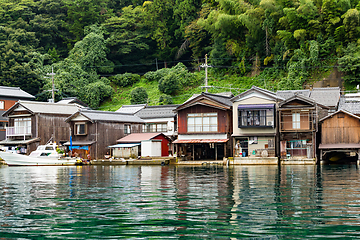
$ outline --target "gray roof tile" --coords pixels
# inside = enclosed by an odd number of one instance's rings
[[[4,96],[17,98],[24,99],[34,99],[36,98],[32,95],[22,90],[18,87],[12,87],[0,86],[0,96]]]
[[[120,122],[139,123],[143,123],[144,121],[138,117],[132,114],[115,112],[103,111],[89,110],[85,109],[81,109],[79,113],[84,116],[93,121],[103,121]]]
[[[181,105],[160,105],[158,106],[147,106],[136,113],[136,116],[140,117],[141,119],[160,118],[168,118],[175,117],[176,115],[176,113],[172,111]]]
[[[80,109],[80,106],[76,104],[61,104],[46,102],[25,101],[20,101],[17,102],[17,103],[27,109],[34,113],[38,113],[59,114],[68,114],[70,115],[76,112]]]

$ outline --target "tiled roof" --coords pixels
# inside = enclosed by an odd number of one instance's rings
[[[206,96],[212,99],[214,99],[214,100],[224,104],[224,105],[231,106],[233,105],[231,101],[230,102],[231,97],[226,96],[222,95],[209,93],[204,93],[204,92],[200,95]]]
[[[138,117],[132,114],[122,113],[117,112],[101,111],[82,109],[78,113],[88,118],[89,120],[94,121],[106,121],[117,122],[136,123],[143,123],[144,121]]]
[[[181,105],[160,105],[158,106],[147,106],[136,113],[135,115],[141,118],[141,119],[160,118],[168,118],[175,117],[176,113],[172,111],[176,108]]]
[[[310,94],[310,98],[314,99],[316,102],[329,107],[337,107],[340,99],[340,88],[338,87],[335,87],[331,88],[313,88]]]
[[[243,97],[249,94],[254,92],[258,92],[264,95],[277,100],[284,100],[284,98],[271,91],[254,86],[252,86],[252,88],[244,92],[243,92],[236,96],[232,98],[231,99],[232,102],[234,102]]]
[[[310,90],[281,90],[283,91],[278,91],[277,90],[276,95],[285,99],[287,99],[293,96],[297,93],[297,94],[302,95],[306,97],[309,97],[310,95]]]
[[[15,98],[26,99],[33,99],[36,98],[32,95],[22,90],[18,87],[12,87],[0,86],[0,96],[6,96]]]
[[[336,108],[338,105],[340,97],[340,88],[338,87],[332,87],[328,88],[313,88],[312,90],[308,89],[302,90],[287,90],[277,91],[277,95],[284,98],[285,99],[287,99],[295,95],[295,94],[305,96],[303,97],[308,97],[314,100],[316,103],[321,104],[328,107],[332,107]]]
[[[61,100],[55,103],[60,104],[68,104],[75,103],[85,107],[88,107],[88,105],[84,103],[75,97],[71,97],[67,98],[64,98]]]
[[[142,109],[146,107],[147,104],[138,104],[134,105],[124,105],[117,110],[116,112],[127,113],[135,114],[136,113]]]
[[[360,114],[360,98],[359,100],[353,99],[349,99],[344,96],[341,96],[339,103],[338,109],[340,110],[341,109],[349,112],[355,114]]]
[[[27,109],[33,113],[40,113],[55,114],[59,114],[70,115],[74,113],[79,110],[80,106],[76,104],[61,104],[46,102],[25,101],[20,100],[11,108],[6,112],[8,112],[15,107],[19,105],[20,105]]]

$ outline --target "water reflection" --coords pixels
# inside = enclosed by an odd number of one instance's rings
[[[215,165],[196,167],[154,166],[88,166],[66,167],[0,167],[0,236],[6,238],[121,238],[229,238],[233,239],[248,238],[295,238],[358,237],[360,204],[359,183],[359,170],[353,165],[339,166],[250,166],[224,167]]]

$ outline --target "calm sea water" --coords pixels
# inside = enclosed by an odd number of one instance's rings
[[[238,166],[234,167],[212,166],[190,167],[160,166],[92,166],[62,167],[0,167],[0,239],[117,239],[121,238],[144,239],[236,239],[244,238],[259,239],[293,239],[360,238],[360,170],[354,165],[339,166]]]

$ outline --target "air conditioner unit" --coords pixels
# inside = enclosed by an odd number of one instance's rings
[[[268,125],[267,123],[268,126],[273,126],[273,121],[268,121]]]

